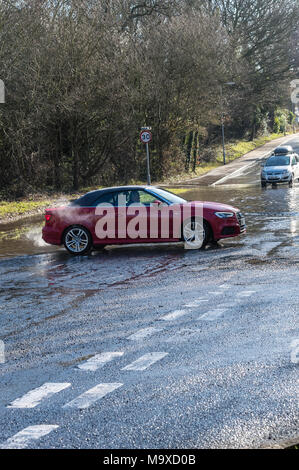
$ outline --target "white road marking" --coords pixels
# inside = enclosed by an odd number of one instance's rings
[[[256,291],[242,291],[244,292],[237,293],[236,296],[239,297],[248,297],[256,293]]]
[[[189,308],[193,308],[198,307],[200,303],[209,302],[209,300],[203,299],[199,299],[195,301],[188,304],[184,305],[184,307]]]
[[[186,310],[176,310],[162,317],[161,316],[161,320],[167,321],[171,321],[181,317],[190,312]]]
[[[256,164],[256,161],[255,161],[248,164],[227,175],[223,177],[217,181],[211,184],[210,186],[215,186],[222,183],[228,179],[230,179],[238,174],[243,172],[246,169]],[[268,151],[266,154],[259,158],[265,158],[263,157],[269,154],[269,153]]]
[[[33,408],[40,404],[43,399],[49,398],[53,395],[71,386],[71,383],[45,383],[40,387],[30,391],[22,397],[15,400],[9,405],[6,407],[11,408]]]
[[[198,320],[211,321],[213,321],[224,315],[223,314],[228,310],[226,309],[215,309],[207,312],[201,316],[200,316]]]
[[[232,286],[225,284],[221,285],[220,284],[219,288],[224,289],[228,289]]]
[[[29,445],[34,441],[39,439],[47,435],[53,430],[58,428],[58,425],[34,425],[26,428],[16,434],[10,438],[4,443],[0,445],[0,449],[21,449],[25,448]]]
[[[132,363],[123,368],[122,370],[126,370],[143,371],[156,362],[168,355],[168,353],[160,352],[152,352],[144,355]]]
[[[87,360],[86,362],[77,366],[79,369],[87,371],[95,371],[98,369],[103,367],[106,363],[110,362],[118,357],[119,357],[123,356],[124,352],[105,352],[96,355]]]
[[[162,331],[162,329],[160,328],[149,327],[147,328],[142,329],[131,335],[126,339],[137,341],[144,339],[147,337],[151,336],[156,333]]]
[[[90,389],[79,396],[73,400],[64,405],[63,408],[69,408],[86,409],[106,395],[112,392],[124,385],[121,383],[101,383]]]

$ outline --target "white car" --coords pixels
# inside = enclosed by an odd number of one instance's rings
[[[291,187],[296,179],[299,179],[299,156],[293,152],[292,154],[282,155],[272,155],[267,159],[265,164],[262,169],[261,176],[261,183],[262,187],[266,187],[268,183],[269,184],[288,183],[290,187]]]

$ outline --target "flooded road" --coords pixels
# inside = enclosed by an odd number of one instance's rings
[[[257,181],[261,165],[257,163],[224,184],[208,187],[189,188],[182,196],[189,200],[208,200],[226,203],[237,207],[245,214],[248,230],[245,236],[221,242],[204,250],[185,250],[181,244],[165,245],[110,247],[83,257],[71,257],[63,248],[46,245],[41,239],[42,217],[0,227],[0,342],[6,355],[0,360],[0,447],[61,448],[250,448],[285,442],[298,437],[298,344],[299,185],[262,189]]]
[[[299,238],[299,183],[295,184],[293,188],[283,185],[275,188],[269,187],[265,190],[258,185],[248,184],[249,178],[257,178],[256,169],[249,174],[245,174],[246,184],[239,183],[222,185],[214,187],[188,188],[181,196],[188,200],[207,200],[229,204],[239,208],[246,215],[247,235],[236,239],[221,241],[220,246],[224,249],[231,246],[252,248],[254,253],[258,253],[266,255],[276,254],[298,256]],[[41,231],[43,224],[43,217],[40,215],[35,218],[5,225],[0,225],[0,258],[14,257],[22,255],[45,254],[52,254],[54,257],[65,251],[63,247],[56,247],[48,245],[41,239]],[[161,251],[174,250],[170,245],[161,245]],[[117,253],[125,253],[128,248],[118,246]],[[130,252],[135,249],[140,250],[140,248],[130,247]],[[115,248],[108,248],[109,252]]]

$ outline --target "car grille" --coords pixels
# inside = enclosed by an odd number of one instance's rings
[[[246,229],[245,216],[240,212],[239,212],[236,214],[238,222],[240,226],[241,231],[244,231]]]

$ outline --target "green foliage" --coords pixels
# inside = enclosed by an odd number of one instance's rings
[[[277,133],[285,133],[287,130],[287,125],[291,118],[291,113],[289,110],[285,109],[280,109],[280,108],[275,111],[274,116],[274,122],[273,131]]]
[[[153,180],[157,181],[170,176],[175,178],[180,173],[202,171],[203,165],[217,165],[217,147],[221,141],[221,115],[225,118],[226,138],[242,139],[250,134],[251,138],[269,133],[273,124],[275,132],[285,132],[294,120],[294,115],[284,109],[289,99],[287,85],[292,77],[290,65],[290,36],[297,30],[298,10],[295,0],[277,0],[273,11],[273,0],[259,0],[229,1],[208,0],[160,0],[153,2],[114,1],[70,0],[66,2],[27,0],[0,2],[0,48],[1,78],[6,84],[6,104],[0,106],[0,195],[22,196],[37,191],[73,191],[85,187],[146,180],[145,150],[139,139],[140,126],[152,126],[154,139],[150,146]],[[228,87],[223,84],[233,80],[236,86]],[[197,168],[198,156],[202,162],[201,169]]]

